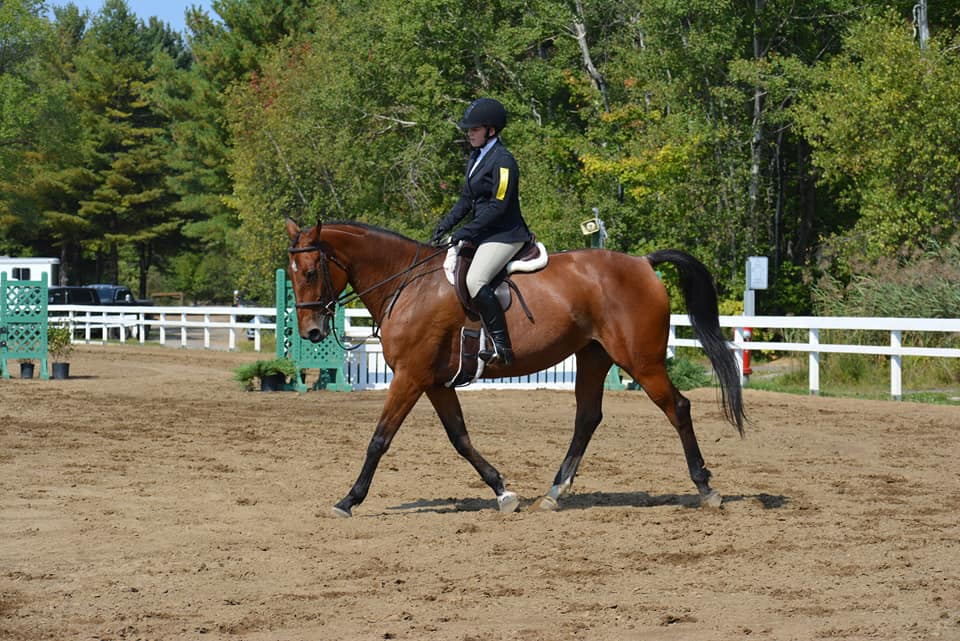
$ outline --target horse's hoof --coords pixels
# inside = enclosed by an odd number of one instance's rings
[[[506,514],[514,512],[517,508],[519,504],[519,500],[515,492],[506,491],[497,497],[498,507],[500,514]]]
[[[707,494],[701,496],[701,506],[704,506],[712,508],[721,508],[723,503],[722,496],[716,490],[712,490]]]
[[[338,506],[334,506],[332,509],[332,513],[334,517],[341,518],[350,518],[352,515],[350,510],[342,508]]]
[[[540,497],[534,501],[530,507],[530,510],[535,511],[555,511],[559,509],[559,505],[557,500],[550,496],[544,496]]]

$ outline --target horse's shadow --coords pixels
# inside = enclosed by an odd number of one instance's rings
[[[700,507],[700,497],[696,494],[671,494],[653,495],[646,492],[588,492],[565,495],[561,500],[561,510],[581,510],[593,508],[618,507],[646,508],[668,506],[695,508]],[[424,499],[389,507],[388,510],[416,513],[427,513],[474,512],[497,509],[497,500],[473,498],[448,498],[444,499]],[[723,496],[724,504],[750,500],[759,501],[764,509],[781,509],[790,501],[789,496],[760,493],[755,495],[731,495]],[[520,510],[527,510],[536,499],[521,499]]]

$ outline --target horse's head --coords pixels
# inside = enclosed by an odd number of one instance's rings
[[[295,297],[299,330],[302,337],[316,343],[327,337],[331,330],[337,299],[347,284],[347,267],[333,255],[332,248],[321,239],[321,225],[302,230],[295,221],[287,217],[286,224],[287,232],[290,239],[288,275],[292,283]]]

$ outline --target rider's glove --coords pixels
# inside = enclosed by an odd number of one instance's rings
[[[435,246],[443,245],[443,238],[449,231],[446,227],[441,224],[436,227],[434,231],[430,243]]]

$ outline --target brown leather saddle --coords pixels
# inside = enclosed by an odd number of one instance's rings
[[[512,303],[512,290],[516,292],[528,317],[532,320],[532,316],[525,304],[520,291],[509,275],[516,272],[533,272],[543,268],[547,261],[546,251],[543,245],[533,236],[495,277],[491,283],[497,298],[504,311],[508,310]],[[475,321],[479,320],[479,315],[468,292],[466,284],[466,276],[476,252],[477,245],[465,241],[458,250],[454,274],[454,287],[457,295],[470,320]]]

